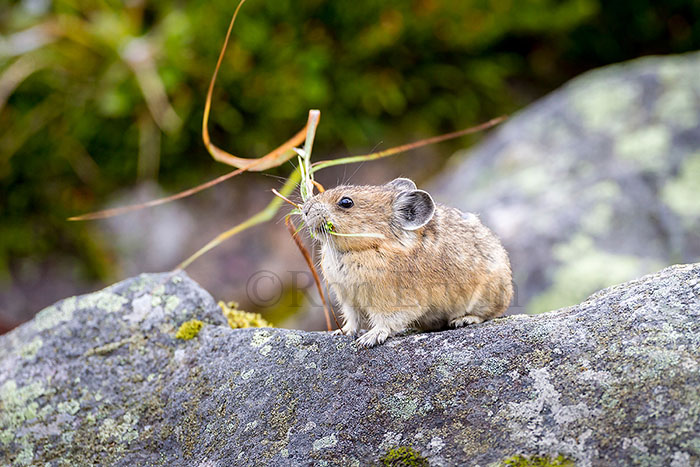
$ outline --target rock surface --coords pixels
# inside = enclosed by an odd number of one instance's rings
[[[700,465],[700,264],[671,267],[653,275],[601,291],[579,305],[536,316],[513,316],[457,330],[397,337],[374,349],[357,350],[349,337],[279,329],[229,329],[213,299],[186,276],[142,275],[89,295],[66,299],[40,312],[34,320],[0,338],[0,463],[6,465],[278,465],[370,465],[408,452],[425,458],[432,465],[489,465],[514,455],[543,455],[574,460],[578,465]],[[173,338],[182,323],[194,318],[207,323],[196,337],[187,341]]]
[[[479,213],[484,223],[497,232],[511,256],[518,299],[511,311],[536,313],[578,303],[596,290],[646,274],[670,264],[700,262],[700,78],[700,52],[677,56],[645,58],[588,72],[517,114],[474,149],[458,153],[430,191],[439,200],[464,210]]]

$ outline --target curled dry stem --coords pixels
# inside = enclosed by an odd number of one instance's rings
[[[298,205],[287,198],[299,184],[303,200],[311,198],[314,186],[320,192],[324,191],[323,186],[314,180],[313,175],[320,170],[333,166],[374,160],[394,155],[420,147],[444,141],[490,128],[502,122],[507,117],[499,117],[470,128],[394,147],[383,151],[311,163],[311,153],[317,127],[320,117],[320,110],[310,110],[306,125],[290,139],[269,153],[259,158],[242,158],[228,153],[211,142],[208,126],[214,87],[231,34],[234,23],[242,6],[246,0],[241,0],[232,17],[207,93],[202,124],[202,140],[210,155],[216,160],[235,167],[233,171],[202,184],[173,195],[140,204],[110,209],[68,218],[72,221],[79,221],[106,218],[150,207],[156,206],[192,195],[247,171],[262,171],[279,166],[291,159],[294,155],[298,155],[300,164],[291,174],[280,192],[273,190],[276,196],[264,209],[243,222],[220,234],[180,264],[173,273],[185,268],[202,255],[219,245],[225,240],[248,228],[271,220],[278,211],[283,199],[298,209]],[[327,326],[330,330],[330,321],[327,304],[318,275],[308,252],[297,235],[297,231],[289,215],[284,219],[287,227],[311,270],[323,303]],[[352,237],[377,237],[380,235],[371,233],[341,234],[329,228],[329,234]],[[302,142],[306,142],[303,149],[297,148]],[[333,315],[336,325],[341,328],[334,314]]]
[[[207,93],[202,124],[202,141],[212,157],[216,160],[241,169],[245,167],[252,171],[263,171],[280,165],[288,160],[296,154],[294,148],[299,145],[307,138],[307,125],[287,141],[266,155],[258,159],[242,158],[231,154],[220,148],[211,142],[208,127],[209,118],[214,87],[230,38],[233,27],[239,12],[246,0],[241,0],[238,5],[231,19],[226,35]],[[318,121],[318,115],[315,116],[314,132]],[[310,113],[314,112],[320,114],[320,111],[310,111],[309,120],[313,120]],[[251,161],[259,161],[255,166],[250,166]]]

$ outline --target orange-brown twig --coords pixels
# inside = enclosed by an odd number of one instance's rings
[[[424,146],[460,137],[469,134],[478,132],[492,127],[504,121],[508,117],[504,116],[500,116],[479,125],[446,134],[428,138],[411,143],[398,146],[381,151],[368,154],[344,157],[336,159],[316,162],[312,164],[311,171],[313,173],[325,168],[333,166],[374,160],[394,155]]]
[[[69,221],[79,221],[100,219],[107,218],[150,207],[157,206],[168,202],[187,197],[200,191],[204,190],[242,173],[249,169],[253,165],[260,162],[260,159],[246,167],[238,169],[218,177],[205,183],[178,193],[173,195],[139,204],[109,209],[72,217],[68,218]]]
[[[315,187],[319,190],[319,193],[323,193],[325,190],[325,188],[318,182],[314,180],[311,180],[311,181]]]
[[[238,168],[248,167],[249,163],[255,159],[243,158],[235,156],[216,146],[211,141],[208,129],[208,125],[214,86],[228,45],[233,27],[239,12],[246,0],[241,0],[238,5],[231,19],[223,45],[219,55],[215,69],[210,82],[206,98],[202,126],[202,137],[204,144],[212,157],[216,160]],[[299,145],[306,139],[307,127],[305,126],[291,138],[280,146],[257,160],[261,162],[254,167],[254,171],[263,171],[278,166],[295,155],[293,148]]]
[[[271,191],[278,197],[285,201],[289,204],[293,206],[298,209],[302,209],[301,208],[298,204],[293,202],[273,188]]]
[[[328,331],[332,331],[327,302],[322,288],[319,276],[313,264],[310,254],[297,235],[297,229],[290,217],[288,214],[285,218],[285,224],[296,245],[302,254],[312,274],[323,305],[324,312]],[[335,324],[342,333],[342,328],[339,324],[331,306],[330,310],[331,310]]]

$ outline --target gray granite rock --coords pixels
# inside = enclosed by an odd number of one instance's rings
[[[517,295],[512,311],[537,313],[577,303],[598,289],[652,272],[670,264],[700,262],[700,74],[700,52],[677,56],[645,58],[588,72],[518,113],[474,149],[457,153],[443,175],[433,182],[431,191],[438,200],[481,215],[483,222],[497,232],[511,256]]]
[[[93,294],[63,300],[0,339],[0,463],[6,465],[88,465],[92,464],[189,466],[242,465],[371,465],[409,452],[436,465],[490,465],[515,455],[540,455],[576,461],[577,465],[700,465],[700,264],[675,266],[649,276],[599,292],[577,306],[535,316],[512,316],[461,329],[391,338],[384,346],[358,351],[349,337],[280,329],[229,329],[210,295],[184,275],[142,275]],[[182,322],[196,318],[207,323],[195,338],[185,341],[174,337]]]

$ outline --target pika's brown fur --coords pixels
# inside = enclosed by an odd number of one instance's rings
[[[344,321],[343,332],[356,335],[362,327],[370,329],[358,341],[358,345],[369,347],[383,342],[391,335],[411,327],[423,330],[436,330],[450,325],[455,327],[478,323],[501,315],[509,306],[513,291],[510,265],[507,253],[493,233],[481,223],[476,215],[435,203],[427,192],[417,189],[412,181],[401,178],[381,186],[337,186],[308,200],[301,208],[307,225],[321,244],[321,264],[323,272],[340,305]],[[347,237],[332,235],[329,230],[341,234],[366,235]]]

